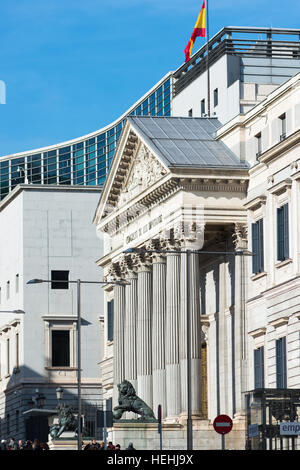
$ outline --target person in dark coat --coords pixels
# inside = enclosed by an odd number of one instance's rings
[[[126,449],[127,450],[137,450],[133,447],[133,443],[131,441]]]

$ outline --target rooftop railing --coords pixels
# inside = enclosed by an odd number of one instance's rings
[[[247,57],[300,59],[300,29],[262,28],[234,27],[226,27],[209,40],[209,67],[225,54]],[[181,91],[207,69],[207,45],[205,44],[191,57],[190,61],[178,68],[174,74],[175,81],[174,88],[174,96],[178,95]]]

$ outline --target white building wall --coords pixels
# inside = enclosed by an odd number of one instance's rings
[[[240,101],[239,58],[225,55],[210,67],[210,92],[211,114],[216,116],[223,124],[240,113]],[[203,72],[190,84],[172,99],[172,116],[188,116],[189,110],[193,109],[193,117],[201,117],[201,100],[205,99],[205,114],[208,110],[207,103],[207,72]],[[218,89],[218,105],[214,106],[213,94],[215,89]]]
[[[52,290],[50,283],[28,285],[27,281],[34,278],[51,279],[51,270],[69,270],[69,280],[102,281],[102,271],[96,265],[95,254],[103,251],[102,241],[97,238],[92,221],[101,191],[99,188],[73,188],[67,187],[24,186],[17,188],[0,204],[0,275],[1,299],[0,310],[9,310],[22,309],[26,313],[17,315],[11,313],[0,316],[1,367],[0,388],[0,403],[1,437],[6,437],[8,417],[10,414],[10,433],[17,438],[26,438],[22,412],[28,409],[28,402],[37,389],[45,394],[47,407],[56,406],[55,389],[58,385],[63,386],[67,394],[66,399],[76,401],[77,392],[76,351],[76,329],[77,303],[76,286],[69,286],[69,290]],[[99,320],[103,315],[103,291],[100,284],[81,284],[81,318],[82,394],[83,404],[101,402],[101,381],[99,367],[102,355],[103,326]],[[50,351],[51,330],[52,326],[71,328],[71,367],[59,368],[51,367]],[[16,333],[19,333],[19,366],[16,370]],[[7,339],[10,340],[10,368],[7,372]],[[10,299],[6,299],[6,281],[11,280]],[[15,275],[19,273],[19,293],[15,292]],[[20,422],[18,432],[16,426],[16,414],[18,410]]]
[[[294,144],[283,146],[299,134],[299,124],[297,120],[297,106],[300,96],[300,75],[298,74],[273,93],[263,102],[234,124],[223,141],[233,148],[234,137],[243,134],[245,138],[246,158],[253,166],[250,173],[247,203],[248,215],[248,231],[249,249],[252,250],[252,224],[263,217],[264,223],[264,272],[256,274],[252,273],[252,260],[248,259],[247,302],[247,310],[249,341],[248,346],[249,368],[248,378],[249,390],[254,388],[254,349],[265,346],[265,388],[277,388],[276,377],[276,340],[286,336],[287,372],[287,388],[300,388],[300,330],[299,313],[300,309],[299,298],[300,289],[299,274],[299,205],[300,191],[298,174],[300,162],[297,139]],[[289,205],[289,258],[281,263],[277,258],[277,209],[286,203]],[[255,162],[256,149],[254,143],[255,135],[259,132],[268,137],[264,140],[269,144],[262,147],[261,163]],[[285,113],[287,126],[286,139],[280,142],[281,124],[279,117]]]

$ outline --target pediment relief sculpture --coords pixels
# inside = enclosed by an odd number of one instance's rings
[[[121,193],[119,201],[121,205],[132,199],[137,195],[152,185],[164,176],[167,172],[163,166],[161,165],[156,157],[152,155],[145,145],[142,145],[139,150],[136,157],[133,162]]]

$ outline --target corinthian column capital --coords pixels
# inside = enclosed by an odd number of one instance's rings
[[[176,225],[174,232],[175,237],[183,248],[200,249],[203,247],[204,241],[204,234],[205,226],[203,223],[194,221],[182,221]]]
[[[147,253],[135,253],[131,256],[132,262],[137,272],[146,271],[150,271],[152,266],[150,253],[145,252]]]
[[[146,245],[146,249],[149,250],[154,250],[151,254],[152,263],[165,263],[166,261],[166,255],[167,254],[158,252],[165,249],[161,239],[157,238],[148,241]]]
[[[234,229],[233,238],[233,242],[236,250],[245,249],[247,248],[248,234],[248,228],[246,224],[240,223],[236,223]]]

